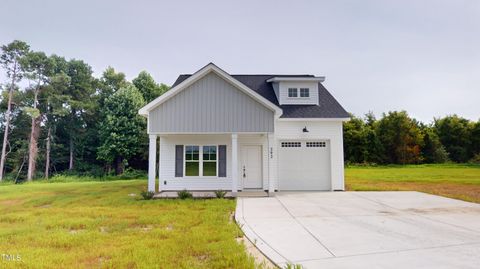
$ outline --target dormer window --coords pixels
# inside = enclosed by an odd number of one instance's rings
[[[288,97],[298,97],[298,89],[296,88],[288,88]]]
[[[309,88],[300,88],[300,97],[310,97],[310,95]]]
[[[277,98],[279,105],[319,105],[319,91],[320,83],[324,81],[324,77],[315,77],[310,75],[306,75],[302,76],[283,76],[273,77],[267,80],[267,83],[271,83],[274,92]]]

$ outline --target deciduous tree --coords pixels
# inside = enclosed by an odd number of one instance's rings
[[[102,112],[103,117],[99,131],[99,138],[102,144],[98,149],[98,158],[109,163],[113,163],[115,168],[115,173],[119,174],[123,173],[124,165],[124,161],[138,152],[139,140],[141,137],[142,126],[144,123],[145,119],[138,115],[138,110],[144,105],[144,101],[140,92],[131,84],[126,87],[122,88],[106,99]]]
[[[418,126],[418,122],[408,116],[407,112],[403,111],[395,111],[383,115],[382,119],[380,119],[376,125],[376,131],[380,141],[385,148],[386,156],[386,161],[389,163],[396,163],[403,164],[418,163],[422,161],[421,150],[420,152],[423,142],[423,138]]]
[[[84,136],[86,131],[86,118],[92,111],[95,106],[94,99],[92,98],[95,92],[95,80],[92,75],[92,70],[89,65],[82,61],[73,59],[68,62],[66,75],[70,76],[70,81],[68,89],[66,93],[69,97],[65,104],[70,112],[68,116],[64,118],[64,123],[63,125],[68,135],[69,161],[68,169],[73,171],[74,165],[76,151],[82,151],[74,146],[79,143]]]
[[[451,159],[456,162],[465,162],[469,160],[473,155],[471,148],[471,131],[473,127],[468,120],[460,117],[456,115],[453,115],[438,119],[435,119],[434,123],[434,127],[436,132],[439,137],[441,142],[445,147]]]
[[[142,70],[136,78],[132,80],[132,82],[139,91],[141,92],[144,99],[146,103],[150,102],[167,91],[168,91],[169,87],[167,85],[163,84],[157,84],[153,78],[148,72]]]

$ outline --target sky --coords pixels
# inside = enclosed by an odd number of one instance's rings
[[[15,39],[26,41],[32,49],[83,60],[90,64],[98,77],[108,65],[125,73],[130,80],[145,69],[159,82],[171,85],[179,74],[192,73],[212,61],[230,74],[310,74],[327,77],[324,84],[346,110],[359,116],[372,111],[378,116],[387,111],[406,110],[411,116],[428,123],[437,117],[454,114],[473,120],[480,120],[480,0],[410,0],[292,1],[230,0],[216,1],[156,1],[84,0],[80,1],[48,0],[40,1],[0,0],[0,44],[6,44]],[[0,74],[1,82],[5,82],[5,76]]]

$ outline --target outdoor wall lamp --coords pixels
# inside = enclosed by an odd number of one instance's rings
[[[303,132],[305,133],[309,132],[309,131],[306,126],[303,128]]]

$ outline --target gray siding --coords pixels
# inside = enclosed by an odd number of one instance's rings
[[[149,112],[149,131],[152,133],[164,132],[169,133],[188,133],[233,132],[273,132],[274,112],[238,89],[214,73],[210,73]]]

